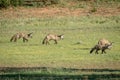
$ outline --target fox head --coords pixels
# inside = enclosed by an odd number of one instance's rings
[[[111,44],[105,44],[105,46],[107,49],[111,49],[112,47],[113,42],[109,43]]]
[[[59,35],[57,36],[61,39],[64,39],[64,35],[62,34],[63,35]]]
[[[32,36],[33,32],[32,32],[28,34],[27,33],[28,37],[32,38]]]

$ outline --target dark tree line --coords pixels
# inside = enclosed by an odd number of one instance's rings
[[[73,2],[80,1],[78,2],[82,1],[86,1],[97,2],[99,2],[97,1],[102,2],[115,1],[120,2],[120,0],[0,0],[0,8],[6,8],[10,6],[15,6],[13,7],[19,6],[23,6],[29,4],[33,6],[34,5],[39,7],[40,5],[40,7],[45,6],[51,5],[54,4],[58,4],[72,1]]]

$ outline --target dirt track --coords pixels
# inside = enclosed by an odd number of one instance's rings
[[[44,8],[26,8],[20,7],[18,8],[14,8],[4,9],[0,11],[1,15],[0,18],[19,18],[24,17],[22,18],[31,17],[47,17],[62,16],[86,16],[90,15],[101,16],[113,16],[118,15],[120,14],[120,10],[119,6],[118,8],[97,8],[96,12],[91,12],[91,8],[87,9],[81,8],[72,9],[66,8],[52,8],[48,7]]]

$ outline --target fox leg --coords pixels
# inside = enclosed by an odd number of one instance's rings
[[[13,40],[13,36],[10,40],[11,43]]]
[[[103,50],[102,48],[102,54],[105,53],[106,53],[104,48]]]
[[[24,37],[23,38],[23,42],[27,41],[28,43],[28,39]]]
[[[53,40],[55,41],[55,44],[57,44],[57,40]]]
[[[25,39],[23,37],[23,42],[25,42]]]
[[[48,40],[46,41],[46,45],[49,44],[50,44]]]
[[[47,39],[45,42],[46,46],[48,43]]]
[[[98,50],[99,51],[97,48],[95,53],[98,54]]]
[[[17,37],[12,38],[14,39],[14,42],[17,42]]]

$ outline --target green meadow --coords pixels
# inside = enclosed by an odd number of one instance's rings
[[[100,72],[94,71],[96,72],[82,72],[78,70],[81,69],[97,69],[99,70],[104,69],[117,70],[114,72],[113,70],[113,73],[120,74],[120,40],[120,16],[111,16],[107,17],[99,16],[94,16],[90,15],[92,16],[69,16],[63,17],[59,16],[53,17],[33,18],[35,17],[29,18],[15,18],[11,19],[7,18],[1,18],[0,23],[0,67],[22,68],[31,67],[43,67],[48,68],[47,71],[42,71],[40,70],[20,72],[21,73],[27,73],[32,74],[36,73],[43,74],[59,74],[64,75],[69,74],[69,75],[90,74],[111,74],[112,72],[105,71],[98,73]],[[107,54],[101,54],[101,51],[99,51],[99,54],[95,54],[94,51],[91,55],[89,52],[92,47],[96,44],[97,44],[98,40],[102,38],[105,38],[112,42],[114,42],[111,50],[106,50]],[[33,32],[33,38],[29,38],[29,42],[23,43],[22,39],[20,39],[16,42],[10,42],[10,38],[11,38],[13,34],[17,33],[18,32],[24,32],[26,33]],[[42,42],[44,38],[48,33],[59,34],[64,34],[64,39],[58,41],[58,44],[54,44],[54,41],[50,41],[50,45],[43,45]],[[73,69],[76,69],[76,71],[69,71]],[[62,69],[71,69],[69,70],[64,70]],[[10,73],[12,73],[16,73],[12,72]]]

